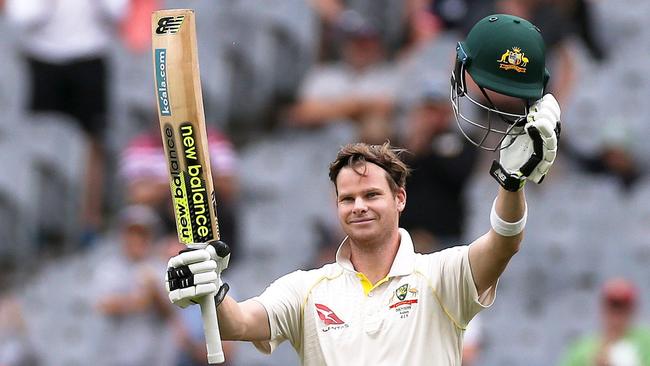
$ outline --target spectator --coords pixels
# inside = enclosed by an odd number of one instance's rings
[[[599,61],[604,61],[608,56],[600,41],[595,35],[595,24],[593,16],[593,5],[591,1],[583,0],[548,0],[547,2],[551,4],[558,9],[563,16],[575,25],[574,31],[579,35],[593,58]]]
[[[336,42],[335,31],[338,20],[345,9],[344,4],[339,0],[313,0],[311,3],[320,20],[320,28],[321,34],[319,47],[320,59],[325,61],[335,59],[338,47],[336,47]]]
[[[438,37],[443,30],[443,25],[440,19],[433,14],[427,0],[412,0],[408,2],[407,20],[405,26],[405,35],[402,46],[397,57],[404,57],[404,54],[409,54],[417,51],[432,40]]]
[[[643,172],[642,164],[635,158],[632,149],[634,139],[622,124],[623,123],[615,122],[604,127],[601,133],[600,146],[597,151],[590,153],[581,151],[574,146],[569,142],[567,150],[567,155],[577,164],[580,169],[592,174],[597,174],[614,177],[620,182],[621,189],[625,193],[630,193],[639,181],[642,176]]]
[[[8,18],[14,23],[20,38],[20,44],[27,68],[30,91],[28,108],[30,112],[54,111],[63,113],[75,118],[87,136],[89,145],[86,168],[81,222],[84,227],[84,241],[90,241],[103,224],[103,203],[105,164],[104,132],[107,123],[109,79],[109,74],[107,65],[111,34],[117,29],[116,25],[125,12],[129,0],[60,0],[56,1],[38,0],[7,0],[6,7]]]
[[[464,191],[478,158],[477,150],[458,133],[453,122],[453,116],[446,91],[447,87],[439,83],[429,82],[420,100],[413,106],[408,114],[403,144],[412,154],[406,156],[406,160],[412,168],[412,174],[407,183],[407,191],[412,203],[407,205],[401,217],[400,224],[410,232],[417,251],[427,253],[459,244],[465,224],[465,212]]]
[[[159,127],[157,122],[152,122],[149,130],[133,138],[128,144],[121,158],[119,170],[126,183],[126,200],[133,204],[145,204],[158,210],[169,229],[175,230],[175,222],[170,193],[168,168]],[[236,173],[237,160],[235,151],[231,143],[226,136],[212,128],[208,127],[208,140],[214,185],[217,197],[218,215],[221,235],[236,246],[236,230],[235,207],[239,189]]]
[[[635,316],[638,305],[638,290],[632,282],[621,278],[614,278],[605,282],[601,294],[601,314],[602,330],[597,334],[584,337],[569,347],[561,362],[561,366],[645,366],[650,365],[650,329],[635,326]]]
[[[460,28],[464,25],[464,21],[471,9],[478,5],[479,0],[419,0],[425,3],[428,3],[428,7],[445,29],[452,30],[456,30]]]
[[[359,125],[359,139],[371,143],[380,143],[392,135],[392,127],[390,121],[396,89],[396,79],[391,66],[385,62],[385,53],[376,27],[356,12],[348,11],[345,16],[345,20],[340,24],[343,41],[342,51],[344,59],[339,63],[329,63],[318,66],[309,72],[301,88],[298,104],[291,108],[288,118],[295,125],[305,127],[316,127],[339,121],[354,121]]]
[[[137,366],[152,365],[170,365],[174,355],[169,321],[173,313],[172,309],[162,286],[163,280],[159,273],[165,265],[153,255],[153,242],[160,223],[154,211],[146,206],[136,205],[125,208],[120,214],[119,221],[121,252],[115,256],[105,258],[94,279],[93,289],[97,292],[97,311],[106,318],[109,327],[99,353],[103,365]]]
[[[340,37],[341,28],[349,19],[350,14],[359,15],[371,21],[375,26],[378,40],[391,55],[400,46],[402,30],[411,8],[416,7],[410,4],[412,0],[405,1],[401,0],[310,0],[311,4],[320,19],[320,58],[323,62],[339,59],[343,41]]]
[[[439,19],[422,3],[417,7],[413,6],[408,15],[405,41],[395,60],[397,75],[399,79],[398,93],[396,102],[398,113],[401,114],[404,110],[408,110],[413,103],[419,103],[421,99],[423,80],[445,80],[447,85],[444,91],[447,95],[449,91],[448,81],[456,54],[455,49],[458,39],[457,35],[443,29]],[[412,2],[417,4],[419,0],[415,0]]]

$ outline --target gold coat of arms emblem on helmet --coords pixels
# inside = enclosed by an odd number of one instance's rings
[[[528,64],[529,60],[521,50],[519,47],[512,47],[512,49],[506,50],[498,61],[500,64],[500,68],[506,70],[514,70],[521,73],[525,73],[527,64]]]

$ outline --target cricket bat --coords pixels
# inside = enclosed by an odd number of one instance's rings
[[[216,202],[212,179],[199,71],[197,41],[194,11],[188,9],[156,10],[152,15],[152,44],[155,88],[162,139],[170,173],[170,184],[179,241],[191,248],[203,248],[211,241],[220,239],[216,208]],[[200,304],[205,335],[209,364],[225,362],[218,326],[214,296],[205,296]]]

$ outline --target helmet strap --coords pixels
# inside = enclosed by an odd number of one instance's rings
[[[456,60],[453,73],[452,74],[452,81],[451,79],[452,84],[456,90],[457,96],[462,97],[467,91],[465,76],[465,64],[460,60],[457,57]]]

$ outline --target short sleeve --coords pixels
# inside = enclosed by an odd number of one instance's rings
[[[496,284],[479,296],[472,274],[469,262],[469,246],[456,246],[434,254],[430,269],[433,281],[441,301],[448,311],[462,327],[466,327],[470,320],[482,310],[492,305],[496,296]]]
[[[262,305],[266,310],[268,317],[271,335],[270,341],[253,342],[256,348],[263,353],[270,353],[281,343],[287,339],[297,349],[302,336],[302,328],[300,324],[302,304],[304,297],[304,271],[296,271],[282,277],[275,281],[259,296],[252,299]]]

